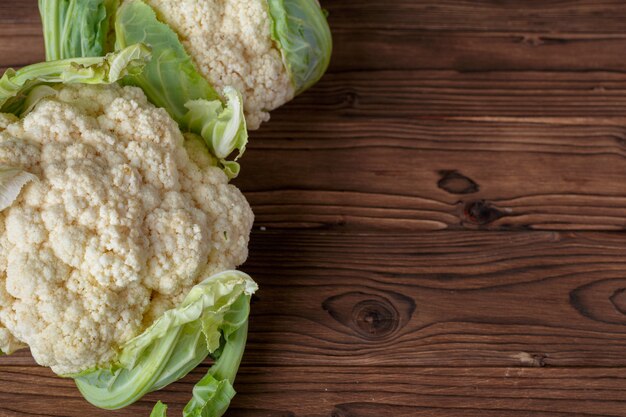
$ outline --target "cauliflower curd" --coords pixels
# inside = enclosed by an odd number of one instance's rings
[[[245,261],[253,215],[244,197],[219,168],[212,166],[212,158],[201,141],[190,135],[186,140],[166,111],[150,104],[141,89],[114,85],[62,85],[55,96],[44,99],[22,120],[6,115],[0,116],[0,164],[22,168],[39,178],[26,185],[16,201],[0,214],[0,349],[8,353],[26,343],[39,364],[51,367],[57,374],[71,374],[109,362],[115,358],[117,348],[143,331],[158,317],[181,302],[191,288],[207,275],[237,267]],[[215,18],[230,23],[222,28],[225,37],[234,22],[253,18],[254,13],[230,16],[228,7],[216,7]],[[224,64],[228,70],[220,82],[231,83],[239,75],[241,84],[254,82],[246,70]],[[254,110],[270,107],[283,98],[276,94],[268,103],[249,100]],[[190,1],[176,5],[182,16],[202,15],[190,9]],[[289,82],[281,78],[262,81],[270,90]],[[230,43],[224,42],[218,46],[227,50]],[[245,49],[234,52],[247,57]],[[255,87],[255,94],[267,95]]]
[[[198,70],[221,92],[227,85],[236,88],[243,96],[247,123],[250,129],[257,129],[261,123],[269,120],[269,112],[291,100],[295,94],[295,90],[278,48],[271,37],[269,12],[266,0],[232,0],[228,1],[206,0],[145,0],[157,13],[159,19],[168,24],[176,32],[185,48],[195,63]]]

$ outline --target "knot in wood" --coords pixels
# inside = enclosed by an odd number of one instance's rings
[[[505,216],[505,214],[493,206],[488,202],[484,200],[479,200],[477,201],[468,202],[465,207],[464,214],[467,221],[479,225],[485,225],[495,221]]]
[[[321,306],[338,322],[364,339],[373,341],[387,339],[391,337],[410,320],[415,309],[415,304],[413,299],[400,294],[385,291],[377,294],[358,292],[349,292],[327,298]]]
[[[570,292],[570,304],[583,316],[600,323],[626,325],[626,280],[619,278],[594,281],[576,288]]]
[[[385,337],[392,333],[397,329],[399,322],[398,313],[392,305],[376,300],[365,300],[355,305],[353,309],[353,320],[355,324],[355,328],[362,336],[370,338],[378,338]]]
[[[357,108],[359,104],[359,97],[357,93],[353,91],[350,91],[345,94],[345,99],[346,107],[349,108]]]

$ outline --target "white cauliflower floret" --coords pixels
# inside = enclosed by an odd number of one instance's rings
[[[211,165],[211,157],[198,139],[185,141],[177,125],[163,109],[157,109],[147,101],[142,91],[132,86],[64,86],[56,97],[45,99],[21,121],[7,116],[0,117],[0,164],[20,167],[37,176],[39,180],[26,185],[16,201],[0,214],[0,349],[8,352],[27,344],[37,362],[61,374],[75,373],[114,360],[118,347],[144,330],[159,315],[180,303],[190,289],[211,273],[235,268],[246,260],[248,237],[253,217],[246,200],[220,169]]]
[[[201,73],[220,91],[227,86],[234,86],[243,96],[247,123],[250,129],[257,129],[261,123],[269,120],[269,112],[292,99],[295,91],[279,51],[270,35],[270,22],[268,6],[265,0],[231,0],[227,1],[211,0],[146,0],[157,12],[158,17],[176,31],[182,43]]]

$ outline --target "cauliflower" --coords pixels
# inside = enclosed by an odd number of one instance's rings
[[[91,0],[83,2],[72,0],[40,0],[39,5],[44,27],[47,60],[99,55],[110,49],[110,45],[141,42],[151,45],[163,61],[173,60],[178,64],[185,62],[185,68],[178,66],[175,74],[193,80],[181,84],[193,84],[196,72],[221,94],[226,86],[234,87],[243,95],[246,119],[250,129],[257,129],[261,123],[269,120],[269,112],[282,105],[317,82],[329,66],[332,44],[331,34],[324,14],[317,0],[123,0],[117,12],[113,0]],[[153,77],[146,75],[147,80],[138,80],[137,84],[143,87],[160,83],[161,75],[167,77],[168,71],[161,70]],[[145,88],[151,100],[159,105],[165,105],[158,94],[152,94],[155,88]],[[197,98],[208,98],[206,89],[195,86]],[[110,20],[115,20],[114,41],[108,38]],[[191,62],[187,69],[185,60],[189,58]],[[159,26],[164,22],[165,29]]]
[[[253,215],[243,195],[231,184],[223,171],[215,166],[203,143],[194,135],[184,136],[166,111],[150,104],[141,89],[114,85],[63,85],[54,97],[45,98],[22,120],[5,114],[0,119],[0,165],[19,167],[39,178],[25,185],[17,200],[0,214],[0,349],[8,353],[23,343],[28,345],[37,363],[51,367],[57,374],[70,374],[113,361],[120,347],[144,331],[165,312],[180,304],[192,288],[207,276],[237,267],[245,261]]]
[[[168,0],[146,0],[157,12],[158,16],[175,30],[199,70],[219,91],[226,86],[233,86],[243,94],[246,117],[249,128],[254,129],[258,128],[262,122],[269,120],[269,112],[292,99],[295,91],[277,46],[271,38],[269,13],[266,0],[233,0],[229,1],[207,0],[183,0],[175,2]]]
[[[10,354],[17,350],[27,347],[18,340],[5,328],[0,325],[0,354],[3,352]]]

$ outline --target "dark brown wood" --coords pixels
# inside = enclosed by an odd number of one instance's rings
[[[580,232],[576,233],[530,232],[507,233],[453,232],[423,233],[413,236],[405,234],[342,234],[285,231],[256,233],[251,246],[251,258],[244,269],[260,281],[261,289],[255,298],[246,364],[268,364],[356,366],[452,366],[473,367],[496,366],[626,366],[626,329],[626,304],[624,271],[626,267],[626,236],[619,234]]]
[[[338,28],[397,29],[444,31],[518,32],[527,33],[537,32],[554,33],[621,33],[624,28],[624,19],[626,15],[626,4],[619,0],[583,0],[505,1],[432,0],[428,1],[396,0],[392,3],[383,0],[363,2],[358,0],[343,0],[323,5],[330,10],[330,18],[334,29]]]
[[[534,415],[553,417],[572,416],[623,416],[626,387],[625,368],[464,368],[380,367],[275,366],[271,367],[242,367],[237,382],[238,394],[227,417],[369,417],[392,416],[397,417],[429,416],[496,417],[505,416],[524,417]],[[0,412],[2,416],[15,417],[38,415],[61,417],[102,417],[147,416],[146,407],[158,399],[169,402],[173,416],[179,416],[188,392],[207,368],[202,366],[180,382],[156,394],[149,394],[144,400],[122,411],[104,411],[85,404],[69,380],[58,380],[46,369],[32,366],[0,367],[0,384],[11,384],[20,394],[10,394],[0,391]],[[45,402],[60,405],[47,407],[42,415],[41,405]],[[41,391],[42,382],[54,391]]]
[[[254,297],[248,348],[236,386],[239,391],[229,417],[577,416],[626,416],[626,177],[626,3],[619,0],[498,1],[494,0],[327,0],[336,46],[330,71],[316,87],[272,114],[272,120],[252,135],[237,181],[258,216],[245,269],[258,280],[262,290]],[[172,416],[178,415],[207,366],[200,367],[188,377],[120,412],[93,409],[82,399],[70,380],[57,379],[49,370],[36,366],[27,350],[0,360],[0,417],[53,416],[146,416],[158,398],[172,405]],[[17,67],[44,59],[37,0],[0,0],[0,68]]]
[[[519,2],[512,2],[510,6],[502,6],[492,1],[466,2],[456,1],[449,5],[434,0],[421,2],[400,1],[396,4],[378,0],[371,5],[351,1],[336,8],[334,4],[328,4],[334,32],[335,48],[331,70],[336,71],[439,69],[455,69],[463,71],[525,70],[576,71],[623,71],[626,66],[621,58],[626,42],[626,34],[614,27],[626,17],[626,9],[623,4],[615,8],[603,1],[567,2],[547,2],[550,8],[534,6],[519,10]],[[4,45],[0,67],[25,65],[29,58],[43,59],[41,43],[32,35],[41,33],[35,0],[27,0],[16,6],[9,0],[3,0],[0,9],[0,22],[4,28],[0,33],[0,44]],[[513,31],[504,23],[517,20],[518,29]],[[575,22],[582,20],[595,29],[577,27]],[[455,25],[454,29],[440,28],[442,20]],[[473,10],[474,26],[466,18],[468,9]],[[569,24],[565,22],[570,14],[580,17]],[[489,21],[497,22],[487,29],[479,25]],[[558,21],[560,30],[554,31],[553,21]],[[11,45],[22,45],[20,49],[9,49]],[[428,16],[437,16],[433,22]],[[357,6],[361,11],[352,13]],[[424,8],[430,11],[423,15]]]
[[[449,415],[470,417],[479,416],[526,416],[530,415],[553,416],[573,415],[623,416],[623,398],[626,385],[623,368],[541,368],[489,368],[469,369],[457,368],[335,367],[313,366],[305,367],[277,366],[273,367],[245,367],[241,370],[237,384],[239,392],[228,415],[234,417],[289,417],[294,416],[345,417],[352,416],[377,417],[382,415],[405,416],[424,416]],[[114,412],[99,410],[83,403],[70,381],[57,379],[47,370],[35,366],[1,367],[3,378],[21,389],[21,394],[9,396],[0,391],[0,409],[4,416],[24,416],[26,412],[38,413],[37,400],[63,404],[64,408],[48,408],[45,415],[58,417],[107,416],[114,417],[144,415],[146,405],[158,397],[170,403],[173,415],[177,415],[184,404],[183,391],[190,390],[195,380],[199,379],[206,368],[200,368],[179,383],[123,411]],[[44,381],[55,388],[53,395],[41,391],[38,387]]]
[[[317,122],[304,129],[293,112],[291,120],[282,114],[276,124],[254,135],[241,177],[237,180],[254,206],[258,225],[270,228],[289,227],[402,230],[475,229],[569,229],[622,230],[626,227],[626,197],[621,179],[626,177],[623,119],[609,120],[573,116],[569,119],[553,116],[549,120],[493,116],[490,121],[474,116],[387,119],[376,117]]]
[[[476,415],[478,409],[503,409],[520,416],[531,411],[619,416],[623,406],[626,335],[625,235],[612,233],[498,232],[442,232],[411,234],[342,234],[307,231],[255,232],[246,271],[256,277],[262,289],[254,299],[249,343],[238,388],[242,393],[232,415],[253,416],[272,415],[319,416],[337,415],[373,416],[377,413]],[[35,366],[26,351],[0,361],[0,405],[13,399],[23,405],[15,410],[26,414],[51,401],[69,407],[53,411],[46,409],[44,415],[73,416],[85,411],[71,382],[55,379],[49,371]],[[135,415],[160,398],[180,407],[187,401],[193,382],[201,378],[202,368],[192,376],[129,409],[111,416]],[[50,388],[46,395],[32,396],[41,389],[32,383],[33,379]],[[90,416],[109,415],[90,409]]]

